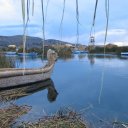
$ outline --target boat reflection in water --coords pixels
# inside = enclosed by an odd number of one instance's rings
[[[50,79],[46,80],[42,82],[39,82],[32,84],[22,86],[13,88],[4,88],[0,89],[0,102],[10,101],[15,100],[22,97],[30,95],[36,92],[41,91],[45,89],[49,90],[48,91],[47,96],[49,102],[52,102],[56,100],[58,93],[56,89],[55,88],[53,81]]]
[[[94,55],[88,54],[88,57],[87,55],[89,62],[90,60],[90,64],[93,65],[95,64],[95,59]]]

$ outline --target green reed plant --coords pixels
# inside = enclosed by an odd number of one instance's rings
[[[6,56],[0,56],[0,68],[14,68],[15,66],[15,61],[13,59],[5,57]]]

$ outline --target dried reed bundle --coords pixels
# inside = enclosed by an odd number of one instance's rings
[[[5,102],[13,100],[15,100],[19,97],[25,96],[28,94],[26,93],[25,93],[24,89],[10,89],[12,90],[1,91],[0,94],[0,102]]]
[[[18,127],[22,128],[87,128],[87,126],[83,120],[82,121],[81,114],[78,113],[72,110],[67,109],[65,110],[61,109],[63,110],[59,110],[57,113],[57,114],[50,116],[46,116],[34,123],[30,122],[26,123],[22,123],[21,126]]]
[[[12,104],[10,105],[12,106],[8,106],[10,107],[0,109],[0,127],[3,128],[9,128],[13,125],[11,124],[14,124],[16,119],[24,114],[26,114],[30,109],[30,107],[26,106],[19,106]]]
[[[0,68],[14,68],[15,66],[15,60],[14,60],[10,58],[7,59],[5,56],[0,56]]]

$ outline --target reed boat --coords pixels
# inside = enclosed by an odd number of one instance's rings
[[[34,57],[38,55],[36,52],[32,52],[28,53],[18,53],[18,56],[25,56],[23,55],[28,56]]]
[[[128,52],[121,52],[121,55],[126,56],[128,56]]]
[[[49,49],[47,53],[47,59],[48,61],[44,67],[40,68],[31,69],[27,69],[23,68],[24,69],[12,68],[4,68],[0,69],[0,88],[12,87],[28,84],[35,83],[37,82],[46,80],[50,78],[55,62],[57,58],[57,53],[53,50]]]

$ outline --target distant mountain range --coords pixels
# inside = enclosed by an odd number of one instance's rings
[[[7,47],[9,45],[16,45],[18,47],[23,45],[23,36],[21,35],[18,35],[14,36],[0,36],[0,47]],[[27,48],[38,47],[36,48],[42,47],[42,39],[38,37],[34,37],[28,36],[26,38],[26,42]],[[59,43],[64,44],[70,44],[72,43],[57,40],[53,39],[49,39],[45,40],[45,45],[51,45]]]

